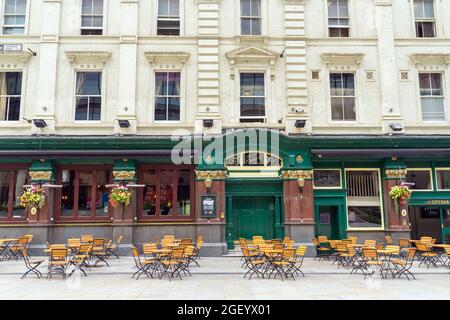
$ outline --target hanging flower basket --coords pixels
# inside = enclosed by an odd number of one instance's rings
[[[120,207],[124,208],[129,206],[132,198],[133,190],[131,189],[127,186],[117,186],[112,188],[109,197],[110,202],[114,208],[121,206]]]
[[[29,209],[31,214],[34,215],[36,214],[38,210],[42,209],[45,205],[46,200],[45,191],[39,186],[29,186],[31,187],[27,187],[19,198],[20,204],[27,209]]]
[[[399,185],[401,186],[393,186],[390,191],[389,194],[390,198],[394,201],[394,205],[397,212],[399,208],[399,205],[405,205],[407,204],[412,192],[411,191],[408,187],[404,185]]]

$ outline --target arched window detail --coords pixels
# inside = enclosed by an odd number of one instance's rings
[[[277,170],[282,167],[282,160],[278,157],[269,153],[260,152],[254,151],[245,152],[226,158],[225,163],[226,168],[236,168],[243,167],[251,170],[252,167],[264,167],[271,168]]]

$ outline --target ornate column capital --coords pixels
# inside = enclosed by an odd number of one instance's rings
[[[386,168],[385,173],[386,178],[393,179],[400,179],[405,178],[407,173],[407,169],[387,169]]]
[[[311,180],[313,176],[313,170],[283,170],[281,174],[281,178],[284,180],[301,180],[299,179],[306,180]]]
[[[196,175],[196,178],[200,180],[223,180],[227,178],[228,174],[229,173],[225,170],[217,170],[209,171],[197,170],[195,171]]]

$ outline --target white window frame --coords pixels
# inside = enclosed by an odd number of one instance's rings
[[[105,93],[106,86],[106,82],[105,71],[102,69],[74,69],[73,86],[74,93],[73,96],[73,108],[72,121],[75,123],[84,123],[82,124],[91,123],[100,123],[104,120],[105,106],[105,97],[107,96]],[[77,97],[84,97],[76,94],[77,79],[77,75],[79,72],[92,73],[96,72],[101,74],[101,96],[100,94],[101,101],[100,120],[76,120],[76,103]],[[89,97],[98,97],[98,95],[89,95]]]
[[[379,202],[381,218],[381,226],[379,227],[362,227],[360,228],[356,227],[351,227],[349,226],[348,215],[348,211],[349,203],[347,195],[346,196],[346,221],[347,231],[363,231],[378,230],[380,231],[385,229],[384,213],[383,198],[382,200],[383,194],[381,177],[381,173],[379,168],[345,168],[344,171],[344,177],[346,180],[347,174],[347,172],[352,171],[376,171],[378,175],[379,195]],[[347,185],[346,188],[347,190]]]
[[[415,189],[411,188],[409,189],[413,192],[421,192],[434,191],[433,180],[432,169],[430,168],[407,168],[407,170],[408,172],[413,171],[427,171],[429,172],[430,184],[431,188],[429,189]],[[407,181],[406,180],[406,176],[405,179],[406,183]]]
[[[334,17],[329,16],[329,9],[328,2],[327,0],[325,1],[326,13],[326,18],[327,16],[326,23],[327,27],[326,29],[327,37],[332,38],[348,38],[352,36],[351,32],[352,32],[350,15],[352,14],[350,13],[351,5],[350,0],[347,0],[347,7],[348,15],[345,17],[338,16]],[[331,37],[330,34],[330,28],[339,28],[348,29],[348,37]],[[346,19],[348,20],[348,24],[347,26],[337,25],[330,25],[329,21],[331,20],[329,19]],[[339,0],[337,1],[341,1],[343,0]]]
[[[439,188],[438,177],[438,171],[446,171],[450,172],[450,167],[437,167],[435,168],[434,169],[435,173],[436,191],[450,191],[450,189],[443,189]]]
[[[99,14],[89,14],[87,15],[83,14],[83,0],[80,0],[80,8],[79,13],[80,11],[80,17],[79,21],[80,25],[79,29],[80,31],[80,36],[83,29],[84,30],[102,30],[102,34],[100,35],[92,35],[94,36],[98,36],[105,35],[105,25],[106,16],[105,14],[106,10],[106,6],[107,0],[103,0],[103,11],[101,15]],[[84,16],[88,16],[92,17],[97,16],[102,16],[102,27],[83,27],[82,22],[83,15]]]
[[[20,122],[22,118],[23,114],[23,109],[25,97],[26,97],[25,93],[26,85],[26,74],[25,69],[13,69],[9,70],[5,69],[0,69],[0,73],[13,72],[18,72],[22,73],[21,93],[20,98],[21,98],[20,103],[19,119],[17,120],[0,120],[0,124],[4,125],[11,124],[15,124]],[[5,96],[0,96],[1,97],[7,97]]]
[[[4,0],[1,3],[2,7],[1,8],[2,19],[1,20],[1,34],[3,35],[10,36],[27,35],[28,33],[29,18],[30,4],[31,0],[27,0],[26,6],[25,19],[25,24],[23,25],[7,25],[5,23],[5,9],[6,1]],[[24,30],[24,32],[19,34],[5,34],[4,32],[4,28],[11,27],[21,27],[23,26]]]
[[[338,168],[327,168],[325,169],[319,168],[315,169],[313,169],[313,179],[312,177],[313,187],[314,189],[323,190],[338,189],[342,189],[343,185],[342,180],[342,170]],[[340,185],[337,187],[325,187],[315,186],[314,181],[314,171],[339,171],[339,173]]]
[[[445,73],[441,71],[433,72],[427,71],[422,70],[417,72],[417,86],[418,98],[420,109],[420,119],[422,123],[443,123],[448,121],[447,111],[446,90],[446,84],[444,74]],[[441,76],[441,81],[443,96],[422,96],[421,94],[420,79],[420,75],[423,74],[440,74]],[[443,109],[444,119],[440,120],[423,120],[423,114],[422,97],[438,98],[442,98],[443,100]]]
[[[237,83],[238,89],[238,123],[251,124],[249,125],[256,124],[267,123],[269,118],[268,107],[268,89],[267,72],[264,70],[254,70],[238,69],[238,79]],[[258,73],[264,75],[264,107],[265,115],[264,117],[258,116],[241,116],[241,98],[244,97],[250,98],[253,97],[260,98],[263,96],[241,96],[241,73]],[[263,119],[263,122],[241,122],[241,119]]]
[[[180,123],[183,116],[182,109],[183,111],[183,98],[184,94],[183,89],[183,74],[182,70],[178,69],[174,69],[170,70],[166,69],[156,69],[154,70],[153,71],[153,81],[152,79],[153,87],[152,93],[153,95],[153,104],[151,109],[153,110],[152,114],[152,118],[154,122],[159,123]],[[178,96],[157,96],[156,93],[156,73],[179,73],[180,75],[180,95]],[[180,119],[178,120],[156,120],[155,116],[156,114],[156,99],[159,97],[179,97],[180,104],[179,109]],[[166,111],[166,117],[168,113],[168,107]]]
[[[360,96],[358,93],[358,83],[359,83],[356,70],[333,70],[328,70],[328,77],[327,81],[328,91],[328,101],[329,123],[349,123],[353,124],[357,123],[359,118],[358,115],[358,96]],[[331,98],[333,97],[354,97],[355,103],[355,120],[334,120],[332,117],[332,109]],[[354,90],[355,96],[332,96],[331,93],[332,88],[331,87],[331,75],[336,73],[343,74],[353,74],[354,78]]]
[[[243,16],[241,11],[242,1],[243,0],[239,0],[239,17],[240,17],[239,21],[240,25],[239,27],[240,31],[240,35],[245,36],[259,36],[263,35],[263,0],[259,0],[260,4],[260,15],[258,16]],[[248,34],[244,34],[242,31],[242,19],[259,19],[260,25],[260,34],[254,34],[252,31]],[[256,1],[258,0],[251,0],[251,2]]]
[[[178,37],[182,35],[182,31],[184,31],[182,25],[182,14],[184,11],[184,4],[183,0],[179,0],[179,11],[178,18],[179,19],[159,17],[159,1],[161,0],[156,0],[154,5],[155,7],[155,35],[163,37],[165,36],[168,37]],[[158,22],[159,20],[168,21],[178,21],[179,23],[179,35],[170,35],[172,36],[166,35],[159,35],[158,32]]]
[[[438,32],[436,14],[436,1],[433,0],[433,9],[434,17],[432,18],[417,18],[415,15],[414,4],[415,0],[411,0],[412,12],[413,19],[414,25],[414,37],[419,39],[428,38],[434,38],[438,37]],[[434,37],[418,37],[416,24],[421,22],[433,22],[434,30]],[[422,0],[418,0],[422,2],[422,7],[424,7],[423,5],[424,1]]]

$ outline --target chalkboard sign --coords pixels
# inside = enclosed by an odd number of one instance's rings
[[[211,218],[216,218],[216,200],[215,196],[202,196],[201,203],[201,209],[202,207],[201,213],[201,217],[210,219]]]

